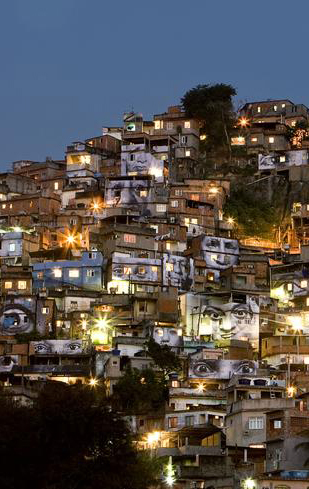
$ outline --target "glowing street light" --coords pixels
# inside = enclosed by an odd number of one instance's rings
[[[250,477],[246,479],[245,478],[243,485],[244,489],[255,489],[256,487],[255,481],[251,478]]]
[[[293,398],[295,396],[296,392],[296,387],[294,386],[289,386],[287,389],[287,393],[289,398]]]
[[[235,223],[235,219],[231,217],[229,217],[228,216],[227,221],[229,224],[234,224]]]
[[[298,316],[290,316],[288,317],[288,321],[289,323],[296,332],[299,332],[302,328],[302,318],[299,314]]]
[[[160,437],[160,432],[156,432],[158,431],[154,432],[148,433],[147,438],[147,442],[149,445],[153,445],[155,443],[159,441]]]
[[[175,482],[176,481],[175,474],[175,470],[172,464],[172,457],[170,457],[169,463],[165,466],[165,470],[166,476],[165,474],[164,480],[165,484],[171,487]]]
[[[239,120],[239,125],[243,128],[247,127],[249,124],[249,120],[245,117],[241,117]]]
[[[75,243],[76,239],[76,237],[74,235],[70,234],[66,237],[66,240],[67,244],[72,245]]]
[[[91,378],[89,381],[89,385],[92,387],[94,387],[98,385],[98,380],[94,378]]]
[[[205,388],[204,384],[203,383],[199,383],[196,388],[196,391],[199,393],[203,393]]]

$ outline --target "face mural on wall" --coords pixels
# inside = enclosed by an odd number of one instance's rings
[[[112,280],[128,280],[140,282],[158,282],[159,278],[160,260],[152,259],[134,258],[117,256],[113,259],[112,270]]]
[[[164,254],[163,257],[163,284],[167,286],[172,286],[177,287],[181,290],[186,291],[192,289],[194,282],[194,261],[192,258],[188,258],[176,255]]]
[[[18,364],[18,355],[1,355],[0,358],[0,373],[3,372],[10,372],[14,366]]]
[[[125,180],[120,179],[118,180],[112,180],[108,183],[106,200],[107,204],[118,206],[124,205],[145,204],[150,202],[150,182],[146,180],[129,179]]]
[[[36,341],[30,342],[30,347],[34,348],[35,354],[54,354],[75,355],[84,353],[86,349],[83,344],[82,340],[44,340],[40,341]]]
[[[258,166],[259,170],[274,169],[278,160],[278,156],[277,156],[273,153],[267,155],[259,154],[258,157]]]
[[[219,237],[209,236],[204,235],[201,241],[201,255],[205,262],[207,266],[211,269],[216,269],[223,270],[228,268],[238,263],[239,255],[239,246],[237,240]]]
[[[167,345],[172,348],[177,348],[182,347],[183,343],[182,330],[172,327],[158,326],[154,326],[152,334],[154,340],[161,345]]]
[[[227,379],[231,378],[233,374],[239,375],[248,374],[255,374],[258,367],[256,362],[249,360],[204,359],[198,359],[191,357],[189,363],[188,377],[198,379],[216,378],[219,379]]]
[[[34,317],[32,312],[25,307],[17,303],[15,304],[5,306],[0,319],[0,334],[5,335],[12,335],[29,332],[33,330],[34,322]]]
[[[232,339],[236,339],[245,341],[249,340],[256,349],[258,345],[259,329],[259,305],[257,299],[253,296],[247,296],[246,303],[240,303],[232,302],[220,303],[219,299],[209,300],[207,305],[203,306],[199,335],[211,335],[213,339],[220,344],[224,344]]]

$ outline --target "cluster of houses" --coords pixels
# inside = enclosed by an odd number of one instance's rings
[[[169,400],[164,411],[136,413],[126,417],[140,447],[159,457],[169,457],[170,472],[166,482],[176,489],[229,489],[240,487],[251,489],[304,489],[309,486],[308,453],[309,421],[309,233],[309,201],[295,202],[290,212],[293,246],[238,236],[235,220],[223,211],[234,181],[227,177],[200,178],[199,167],[201,133],[198,121],[188,117],[177,105],[147,121],[138,113],[125,113],[122,127],[104,127],[100,136],[73,143],[67,147],[64,161],[16,161],[9,172],[0,174],[0,374],[1,392],[24,404],[33,403],[39,386],[46,381],[59,381],[71,384],[102,382],[110,395],[128,367],[144,370],[153,366],[153,359],[145,354],[145,343],[151,338],[161,345],[168,345],[181,361],[182,369],[169,375]],[[295,143],[287,137],[300,122],[309,122],[308,108],[285,100],[248,103],[240,111],[240,121],[231,140],[232,146],[242,146],[255,162],[257,179],[280,173],[291,181],[306,182],[309,166],[306,130]]]

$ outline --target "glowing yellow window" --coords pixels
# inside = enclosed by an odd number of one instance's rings
[[[25,290],[27,286],[27,285],[26,281],[18,281],[18,289],[21,290]]]
[[[8,281],[6,282],[5,283],[5,289],[12,289],[12,282]]]

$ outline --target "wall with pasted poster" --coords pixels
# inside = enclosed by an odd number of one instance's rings
[[[89,353],[89,348],[88,344],[78,339],[72,339],[68,340],[50,340],[34,341],[30,342],[30,351],[37,355],[53,354],[66,355],[77,355],[82,354]]]
[[[196,358],[194,355],[189,361],[188,377],[192,379],[214,379],[212,378],[221,379],[230,379],[234,374],[239,375],[248,374],[255,375],[258,367],[258,363],[250,360],[237,360],[215,359],[210,359]]]
[[[194,259],[176,255],[166,254],[163,255],[163,285],[176,287],[180,290],[185,291],[192,290],[194,283]]]
[[[239,259],[239,245],[237,240],[219,237],[204,235],[201,239],[201,256],[205,261],[207,266],[211,269],[215,269],[224,270],[232,266],[237,264]]]
[[[127,256],[114,255],[112,261],[112,280],[123,280],[141,282],[156,282],[160,281],[161,275],[161,260],[157,259],[138,258],[134,258]]]

